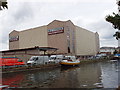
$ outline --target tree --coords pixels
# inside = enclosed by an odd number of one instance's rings
[[[106,16],[106,21],[110,22],[111,24],[112,22],[113,27],[116,29],[120,30],[120,16],[117,14],[113,13],[113,16],[111,15]],[[116,37],[117,41],[119,37],[120,39],[120,32],[118,31],[112,36]]]
[[[112,23],[114,28],[120,30],[120,16],[117,14],[113,13],[113,17],[112,15],[108,15],[106,18],[106,21],[110,22],[111,23]]]
[[[116,49],[113,53],[114,55],[118,53],[118,51]]]
[[[3,9],[7,8],[8,10],[7,1],[5,0],[0,0],[0,9],[1,11],[3,7]],[[1,7],[2,7],[2,8],[1,9]]]
[[[7,8],[8,10],[7,2],[2,2],[2,6],[3,8]]]
[[[118,14],[113,13],[113,15],[110,15],[106,16],[106,21],[111,22],[109,23],[113,23],[112,24],[115,29],[118,29],[118,31],[112,36],[116,37],[117,41],[120,37],[120,30],[119,32],[120,28],[120,15]],[[120,7],[120,1],[117,2],[118,6],[118,7]],[[118,9],[118,13],[120,13],[120,8],[119,8]]]
[[[114,28],[120,30],[120,16],[117,14],[113,13],[113,17],[112,15],[108,15],[106,18],[106,21],[110,22],[111,23],[112,23]]]
[[[116,37],[117,41],[120,37],[120,32],[116,32],[113,36],[114,37]]]

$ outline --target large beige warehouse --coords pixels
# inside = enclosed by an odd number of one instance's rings
[[[13,30],[9,35],[9,49],[12,50],[19,49],[32,48],[36,46],[43,47],[49,47],[58,48],[57,54],[69,54],[67,53],[73,54],[79,56],[85,56],[96,55],[99,51],[99,36],[97,32],[95,33],[92,32],[75,25],[69,20],[67,21],[61,21],[55,20],[53,21],[47,25],[30,29],[26,30],[20,31]]]

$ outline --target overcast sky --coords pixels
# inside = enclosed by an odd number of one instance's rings
[[[113,34],[118,30],[113,29],[112,24],[109,23],[105,21],[106,14],[107,15],[114,13],[113,12],[117,13],[118,11],[118,7],[116,3],[116,0],[7,0],[8,2],[8,9],[7,9],[0,11],[0,51],[3,50],[8,50],[9,45],[8,40],[9,33],[13,30],[17,30],[19,31],[23,30],[40,26],[49,24],[52,21],[56,19],[56,20],[67,21],[65,20],[70,20],[76,25],[86,29],[94,32],[98,32],[100,37],[100,46],[108,46],[117,47],[118,45],[117,41],[113,36]]]

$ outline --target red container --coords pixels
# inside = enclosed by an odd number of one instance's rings
[[[25,63],[23,61],[16,57],[0,57],[0,66],[8,66],[21,65],[25,65]]]

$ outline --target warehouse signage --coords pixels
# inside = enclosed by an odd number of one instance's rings
[[[9,39],[10,42],[17,41],[19,40],[19,36],[11,36]]]
[[[60,33],[64,33],[64,27],[60,27],[60,28],[49,29],[48,31],[48,35],[59,34]]]

